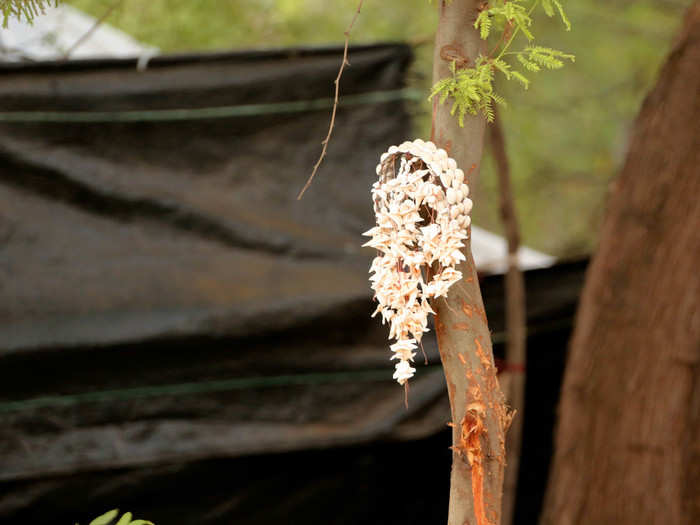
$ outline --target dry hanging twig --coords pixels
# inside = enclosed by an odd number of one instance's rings
[[[72,53],[88,39],[105,21],[112,13],[114,10],[122,4],[123,0],[118,0],[110,5],[104,13],[94,23],[89,30],[78,39],[69,49],[65,51],[63,58],[65,59],[69,59]]]
[[[314,167],[310,176],[297,197],[297,201],[301,199],[303,195],[310,185],[314,177],[326,154],[328,144],[332,134],[334,126],[337,109],[339,101],[339,83],[345,67],[350,64],[347,59],[349,43],[350,32],[361,11],[363,0],[360,0],[355,13],[348,27],[344,33],[345,38],[344,51],[340,68],[337,76],[335,80],[335,90],[334,101],[328,133],[322,143],[323,147],[319,158]]]

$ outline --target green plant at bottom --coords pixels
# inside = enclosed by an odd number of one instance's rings
[[[114,521],[119,515],[119,509],[113,509],[98,517],[91,521],[89,525],[154,525],[153,522],[140,519],[136,520],[132,520],[133,516],[131,512],[126,512],[120,517],[118,521]]]

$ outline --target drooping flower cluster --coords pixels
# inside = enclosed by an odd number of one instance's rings
[[[390,325],[389,339],[397,340],[390,347],[394,354],[391,359],[398,359],[393,377],[402,385],[414,375],[415,369],[411,365],[423,333],[428,331],[428,314],[434,313],[429,302],[430,298],[446,297],[449,288],[463,276],[455,267],[465,258],[460,249],[464,247],[463,241],[467,238],[472,202],[468,197],[469,189],[464,180],[464,173],[443,149],[438,149],[432,142],[417,140],[390,147],[381,157],[377,170],[378,180],[372,187],[376,226],[363,234],[372,238],[363,246],[375,247],[379,253],[372,263],[370,279],[378,305],[373,315],[381,314],[382,322]]]

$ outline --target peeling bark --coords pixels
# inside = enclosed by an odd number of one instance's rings
[[[489,332],[470,246],[464,248],[466,259],[458,268],[464,275],[463,279],[452,287],[447,300],[441,299],[434,303],[436,332],[450,399],[453,433],[453,458],[448,525],[496,525],[500,523],[504,461],[504,435],[509,419],[496,375]],[[433,82],[450,75],[449,63],[458,57],[460,64],[473,64],[483,44],[473,26],[479,2],[472,0],[454,0],[450,3],[442,2],[435,44]],[[480,115],[466,118],[464,127],[460,128],[456,118],[450,115],[450,104],[440,105],[435,99],[433,109],[433,126],[431,139],[450,154],[469,177],[475,175],[480,165],[486,120]]]
[[[687,525],[700,523],[700,274],[697,267],[700,250],[700,175],[700,125],[700,2],[695,2],[686,15],[684,28],[636,122],[625,166],[614,185],[597,253],[590,266],[579,309],[562,391],[555,455],[542,522],[547,525],[648,524]]]

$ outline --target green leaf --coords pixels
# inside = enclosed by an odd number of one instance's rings
[[[530,41],[534,40],[534,36],[531,32],[528,27],[529,24],[528,24],[522,23],[524,24],[519,24],[518,26],[523,33],[527,38]]]
[[[116,525],[129,525],[133,522],[131,520],[133,516],[131,512],[125,512],[119,520]]]
[[[102,515],[96,518],[90,522],[90,525],[108,525],[119,513],[119,509],[113,509]]]
[[[538,64],[528,59],[520,52],[517,56],[517,60],[529,71],[535,72],[539,72],[541,69]]]
[[[551,17],[554,15],[554,11],[551,0],[542,0],[542,6],[547,16]]]
[[[154,523],[150,521],[144,520],[139,519],[139,520],[132,521],[129,525],[154,525]]]
[[[487,122],[492,123],[495,119],[495,113],[490,102],[489,102],[485,104],[484,111],[483,109]]]
[[[485,39],[491,36],[493,27],[509,27],[516,29],[506,43],[501,43],[502,48],[497,58],[490,58],[482,55],[477,58],[473,68],[458,68],[455,62],[450,63],[451,77],[442,79],[435,83],[430,94],[430,99],[437,97],[441,105],[451,101],[450,114],[458,119],[459,125],[463,127],[465,115],[475,115],[481,112],[489,123],[495,118],[494,104],[506,105],[505,99],[493,91],[494,76],[497,70],[508,79],[513,79],[520,83],[525,89],[529,89],[529,79],[522,73],[513,69],[511,64],[505,61],[505,57],[514,55],[525,71],[536,73],[545,69],[558,69],[563,67],[565,60],[575,61],[575,56],[557,50],[530,44],[523,51],[506,53],[517,32],[521,32],[531,42],[535,39],[530,29],[532,24],[531,11],[541,1],[546,15],[552,17],[558,11],[568,28],[570,27],[560,0],[537,0],[533,2],[522,0],[491,0],[488,8],[478,13],[473,26],[480,31],[481,38]],[[522,3],[529,3],[528,8]]]
[[[474,27],[480,29],[480,38],[484,40],[488,38],[492,24],[492,22],[488,9],[480,12],[474,24]]]
[[[563,7],[560,1],[558,0],[552,0],[552,1],[556,7],[565,26],[567,31],[571,31],[571,24],[567,16],[564,11]]]
[[[568,59],[574,62],[575,58],[574,55],[569,54],[550,48],[539,46],[531,46],[524,49],[519,56],[519,60],[525,65],[523,59],[527,62],[533,62],[549,69],[560,69],[564,64],[561,59]],[[522,54],[522,60],[520,57]]]
[[[493,101],[500,105],[504,107],[507,107],[507,103],[506,101],[503,97],[499,95],[494,93],[492,96]]]
[[[510,69],[510,65],[508,64],[504,61],[500,59],[494,59],[492,63],[495,68],[500,71],[505,75],[507,79],[510,79],[511,77]]]
[[[488,122],[496,118],[492,106],[493,102],[505,105],[505,100],[493,92],[494,69],[498,69],[503,71],[506,76],[510,75],[509,66],[505,61],[479,56],[474,67],[454,70],[452,77],[442,79],[433,86],[431,97],[438,96],[441,104],[449,98],[453,101],[449,113],[457,118],[460,126],[464,126],[464,119],[466,115],[476,115],[481,111]]]
[[[520,82],[523,87],[527,90],[529,86],[529,80],[523,75],[519,72],[514,70],[510,73],[516,80]]]
[[[0,11],[2,18],[2,27],[7,28],[9,19],[14,18],[21,21],[23,17],[27,23],[32,24],[35,17],[44,13],[46,8],[58,5],[58,0],[0,0]]]

